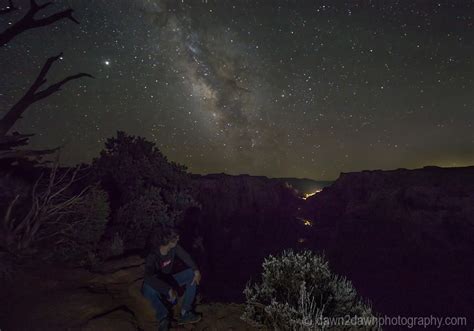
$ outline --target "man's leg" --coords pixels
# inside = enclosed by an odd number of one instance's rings
[[[162,302],[160,297],[160,293],[147,284],[143,282],[142,290],[142,294],[151,302],[153,307],[155,310],[156,314],[156,318],[159,323],[163,320],[167,318],[168,314],[168,310]]]
[[[186,286],[182,307],[182,311],[181,313],[190,311],[196,294],[197,286],[196,284],[191,284],[194,277],[194,271],[190,268],[183,271],[177,273],[173,275],[175,279],[180,286]]]

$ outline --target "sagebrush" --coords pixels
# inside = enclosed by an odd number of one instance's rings
[[[343,277],[335,275],[330,269],[327,260],[322,256],[309,251],[297,252],[288,249],[278,256],[270,256],[265,259],[262,266],[261,282],[246,285],[244,292],[246,299],[245,311],[241,318],[255,326],[268,328],[276,330],[309,330],[376,329],[369,325],[362,328],[348,325],[328,325],[331,318],[337,317],[346,319],[353,317],[369,320],[374,316],[369,304],[361,299],[350,281]]]

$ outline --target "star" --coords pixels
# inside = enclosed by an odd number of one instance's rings
[[[330,6],[320,1],[298,1],[298,5],[270,6],[257,2],[244,6],[235,5],[238,1],[194,1],[140,0],[130,6],[129,0],[115,0],[111,6],[107,1],[71,1],[82,25],[66,24],[59,26],[53,42],[64,46],[65,57],[57,66],[57,70],[88,72],[98,78],[68,84],[66,93],[46,102],[47,110],[41,113],[27,112],[21,122],[24,129],[36,134],[31,141],[45,148],[57,146],[59,141],[71,139],[64,151],[71,163],[89,161],[103,149],[104,138],[111,137],[119,129],[156,141],[162,152],[172,160],[185,165],[194,173],[221,172],[259,174],[275,177],[304,177],[333,180],[343,171],[366,169],[414,168],[426,164],[443,164],[444,160],[456,159],[457,163],[467,165],[474,162],[472,154],[474,116],[472,98],[468,92],[474,88],[474,74],[469,50],[474,47],[474,34],[470,17],[474,4],[467,1],[439,8],[438,2],[414,2],[411,7],[394,4],[373,6],[346,1],[336,1]],[[41,32],[49,29],[29,31],[2,49],[0,56],[1,78],[12,77],[13,81],[0,89],[0,103],[9,102],[5,96],[15,96],[15,86],[24,86],[51,55]],[[80,111],[55,113],[54,109],[70,107]],[[310,157],[317,153],[322,156],[313,164]],[[51,124],[50,116],[58,116],[61,120]],[[388,139],[398,143],[385,148]],[[351,154],[339,148],[340,141]],[[367,149],[371,150],[373,157],[367,158]],[[25,57],[31,62],[25,67]]]

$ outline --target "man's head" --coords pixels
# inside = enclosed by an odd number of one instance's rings
[[[160,232],[157,239],[157,244],[160,246],[166,246],[169,248],[174,248],[177,244],[179,240],[179,235],[177,231],[173,228],[169,228],[165,227]]]

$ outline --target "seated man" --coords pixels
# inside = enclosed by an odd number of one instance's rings
[[[202,318],[191,311],[192,305],[201,276],[196,264],[190,256],[178,243],[179,237],[178,233],[172,229],[164,229],[157,239],[153,244],[154,247],[146,259],[144,283],[143,281],[142,292],[145,297],[150,300],[156,312],[156,316],[159,323],[159,330],[168,330],[169,326],[168,314],[168,310],[164,304],[165,299],[175,305],[177,298],[177,293],[175,289],[178,286],[186,286],[181,312],[178,322],[179,324],[196,323]],[[178,256],[189,268],[183,271],[173,274],[171,274],[175,256]]]

